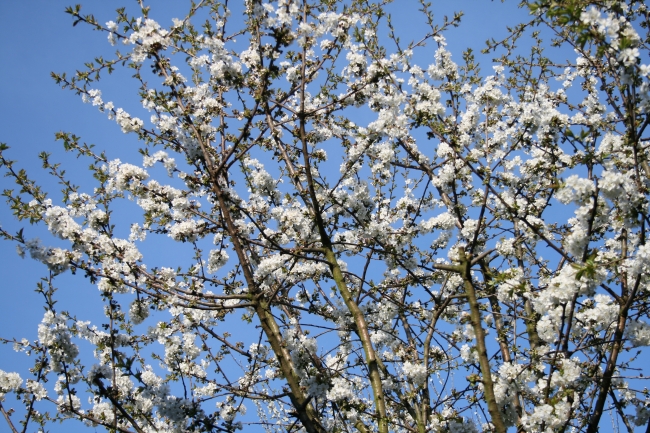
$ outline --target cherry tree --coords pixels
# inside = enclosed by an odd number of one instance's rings
[[[650,429],[650,403],[642,363],[650,343],[649,306],[650,282],[648,126],[650,102],[649,14],[643,1],[523,1],[531,20],[511,29],[508,38],[486,44],[495,64],[481,70],[472,53],[449,53],[444,31],[460,23],[461,14],[440,20],[423,0],[418,11],[429,30],[411,42],[403,43],[382,2],[319,0],[246,1],[242,9],[228,1],[204,0],[188,5],[188,13],[168,27],[151,19],[149,8],[141,4],[138,17],[121,10],[106,24],[72,6],[67,11],[75,22],[103,32],[117,51],[112,59],[98,58],[73,75],[52,74],[58,84],[76,93],[142,143],[140,159],[127,162],[87,144],[70,132],[56,134],[65,148],[90,165],[95,185],[77,185],[44,153],[43,166],[63,188],[63,196],[52,197],[11,160],[13,151],[3,144],[0,163],[9,179],[4,195],[16,218],[46,227],[58,240],[42,240],[1,229],[0,234],[24,255],[45,264],[48,275],[39,287],[46,309],[35,341],[5,335],[2,341],[32,357],[31,372],[0,372],[0,408],[11,432],[20,432],[68,419],[119,432],[305,431],[310,432],[597,432],[612,422],[624,430]],[[86,318],[81,311],[61,311],[56,304],[57,276],[70,272],[95,284],[105,305],[103,317]],[[117,68],[128,68],[139,86],[138,98],[151,117],[145,120],[102,98],[101,83]],[[178,243],[178,266],[171,268],[157,263],[151,248],[170,239]]]

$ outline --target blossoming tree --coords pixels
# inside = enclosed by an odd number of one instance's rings
[[[10,159],[11,151],[3,144],[0,163],[19,188],[3,193],[17,218],[46,226],[66,247],[51,247],[20,232],[0,232],[24,254],[47,265],[49,276],[39,289],[47,302],[36,342],[7,336],[3,341],[35,357],[31,378],[0,370],[0,407],[11,432],[70,418],[119,432],[287,431],[348,432],[598,431],[611,421],[629,431],[649,425],[650,403],[640,362],[650,341],[649,308],[650,282],[648,126],[650,109],[648,50],[650,16],[643,1],[530,1],[531,21],[512,29],[507,39],[489,42],[486,50],[497,56],[494,72],[484,76],[469,51],[454,58],[446,48],[444,29],[458,24],[461,15],[438,21],[424,1],[419,6],[430,31],[409,45],[401,42],[381,2],[320,0],[246,1],[241,13],[231,13],[227,1],[205,0],[192,4],[186,17],[167,28],[151,19],[145,6],[137,19],[120,10],[116,20],[103,24],[72,6],[67,12],[76,20],[106,33],[111,44],[123,46],[110,61],[99,58],[73,76],[53,74],[56,82],[82,96],[142,142],[142,161],[124,162],[92,148],[70,133],[57,134],[66,149],[89,161],[96,186],[75,186],[45,153],[42,164],[64,188],[63,203],[51,198]],[[105,303],[104,316],[92,323],[55,307],[56,275],[69,272],[91,280]],[[109,71],[122,66],[131,68],[150,119],[144,120],[103,99],[98,85]],[[185,245],[190,254],[171,269],[147,259],[146,246],[164,237]],[[545,52],[555,46],[569,48],[573,59],[558,61]],[[94,359],[81,351],[81,340],[94,346]],[[127,199],[135,201],[142,212],[124,211]],[[129,217],[130,236],[119,227]]]

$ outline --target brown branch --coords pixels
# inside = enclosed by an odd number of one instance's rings
[[[482,320],[477,298],[471,275],[471,259],[466,255],[464,247],[459,247],[458,252],[464,285],[465,292],[467,296],[470,309],[470,316],[475,335],[479,361],[484,389],[484,396],[488,407],[488,411],[491,417],[491,421],[497,433],[507,433],[507,428],[504,422],[495,397],[490,365],[485,340],[485,332],[482,326]]]
[[[7,412],[3,406],[1,400],[0,403],[0,410],[5,418],[7,422],[13,433],[18,433],[18,431],[13,424],[10,418],[10,414]]]

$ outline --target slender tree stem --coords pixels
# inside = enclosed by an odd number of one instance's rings
[[[469,303],[471,323],[474,330],[484,390],[484,396],[488,406],[488,411],[491,417],[491,421],[497,433],[506,433],[507,429],[504,422],[495,397],[489,359],[485,341],[485,332],[482,326],[482,320],[478,302],[471,274],[471,259],[466,255],[464,247],[459,247],[458,252],[464,285],[465,292]]]

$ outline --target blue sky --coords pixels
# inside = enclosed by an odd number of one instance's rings
[[[50,71],[72,73],[99,54],[109,58],[114,49],[107,42],[105,33],[94,32],[84,25],[73,27],[71,18],[63,11],[70,3],[57,0],[37,1],[2,1],[0,5],[0,115],[2,122],[0,141],[11,146],[6,156],[18,161],[16,167],[25,168],[30,176],[45,186],[54,202],[60,201],[59,187],[42,169],[37,155],[43,150],[52,153],[52,162],[59,162],[78,183],[84,183],[91,179],[86,169],[88,163],[63,152],[61,144],[54,140],[54,134],[59,131],[71,132],[107,151],[109,159],[117,158],[141,165],[141,158],[137,153],[137,142],[133,136],[123,134],[117,125],[73,93],[61,90],[50,77]],[[3,302],[0,308],[0,336],[35,339],[38,324],[43,316],[42,298],[34,292],[37,281],[46,274],[45,267],[31,260],[18,258],[14,244],[0,241],[0,295]],[[447,32],[448,47],[458,62],[461,58],[461,50],[471,46],[477,54],[489,37],[499,38],[506,35],[505,27],[528,19],[528,11],[517,9],[517,1],[462,0],[441,2],[439,15],[452,15],[454,10],[463,10],[466,14],[460,27]],[[102,312],[99,292],[82,278],[57,277],[59,308],[79,313],[80,319],[89,320]],[[118,106],[137,107],[136,84],[130,79],[128,72],[116,72],[116,77],[97,86]],[[408,2],[413,11],[403,7],[404,3],[399,1],[390,8],[394,11],[393,23],[398,30],[404,30],[404,42],[408,41],[410,29],[417,29],[417,2]],[[47,244],[56,244],[41,227],[32,227],[16,221],[7,205],[0,205],[0,224],[6,229],[14,232],[24,225],[26,238],[39,237]],[[152,3],[152,17],[169,26],[172,17],[181,17],[187,3],[179,0],[158,0]],[[18,371],[25,379],[30,362],[7,346],[0,346],[0,370]],[[111,0],[86,2],[82,10],[94,14],[100,23],[115,19],[115,9],[124,3]],[[2,189],[15,188],[10,179],[2,178]],[[169,253],[161,247],[160,260],[169,259]],[[490,62],[483,65],[484,74],[491,74]],[[123,0],[128,6],[135,6],[136,2]],[[0,431],[4,431],[4,421],[0,421]],[[54,427],[53,431],[63,431],[63,427]],[[147,263],[150,268],[158,263]]]

